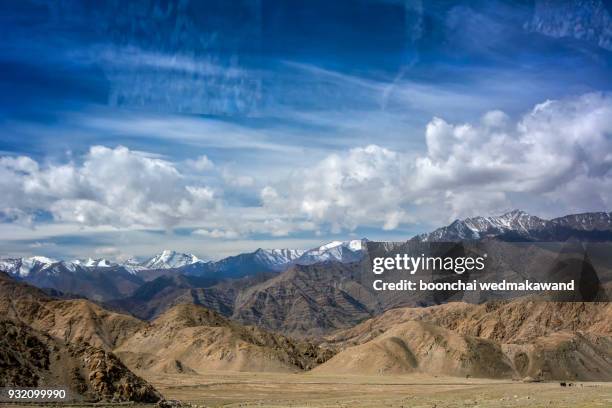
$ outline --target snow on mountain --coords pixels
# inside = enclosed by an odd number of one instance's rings
[[[546,226],[547,221],[538,217],[530,215],[523,211],[518,210],[514,210],[499,216],[484,217],[480,216],[461,220],[456,220],[448,226],[437,229],[432,232],[419,235],[413,239],[426,242],[433,241],[477,240],[489,236],[494,236],[510,232],[514,232],[523,235],[528,235],[530,231]]]
[[[296,264],[307,265],[320,262],[329,261],[352,262],[362,258],[362,241],[357,240],[343,242],[335,241],[307,251],[294,249],[259,249],[250,253],[244,253],[228,257],[215,262],[199,262],[182,267],[181,271],[189,275],[202,276],[212,276],[236,278],[259,272],[282,272],[290,266]]]
[[[199,258],[192,254],[187,254],[165,249],[164,251],[145,262],[140,265],[145,269],[169,269],[178,268],[200,262],[203,262]]]
[[[564,234],[559,232],[559,228],[567,230],[588,231],[612,231],[612,213],[589,213],[569,215],[549,220],[530,215],[523,211],[514,210],[500,216],[467,218],[462,220],[456,220],[449,225],[435,230],[433,232],[417,235],[413,240],[427,242],[446,241],[475,240],[507,234],[512,234],[526,239],[535,240],[545,239],[550,240],[558,239],[563,240],[567,238]]]
[[[6,258],[0,259],[0,270],[8,273],[12,275],[16,275],[22,277],[27,277],[35,269],[44,269],[58,262],[56,260],[42,256],[32,256],[34,257],[22,258]]]
[[[587,213],[568,215],[550,220],[553,224],[561,227],[565,227],[583,231],[595,231],[593,230],[606,231],[612,229],[612,212],[608,213],[604,212],[593,212],[591,213]]]
[[[118,265],[115,263],[113,263],[106,259],[100,258],[96,259],[90,258],[85,259],[77,259],[69,261],[62,261],[59,263],[71,272],[75,272],[81,268],[109,268]]]
[[[260,262],[261,264],[269,266],[273,269],[287,265],[293,262],[304,254],[306,252],[303,250],[289,249],[261,249],[261,248],[254,252],[256,260]]]
[[[349,241],[333,241],[316,248],[307,251],[300,256],[295,262],[296,264],[307,265],[321,262],[330,261],[349,262],[358,261],[363,256],[363,244],[364,240],[351,240]]]
[[[119,264],[129,272],[133,274],[137,274],[139,271],[147,269],[144,265],[143,267],[143,262],[142,262],[135,258],[130,258],[125,261]]]
[[[117,265],[107,260],[102,258],[98,259],[88,258],[89,259],[79,260],[75,260],[71,261],[71,263],[77,265],[87,267],[110,267],[115,265]]]

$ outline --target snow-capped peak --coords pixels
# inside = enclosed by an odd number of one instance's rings
[[[178,268],[187,265],[193,264],[201,261],[199,258],[192,254],[187,254],[169,250],[165,250],[141,265],[147,269],[161,269]]]
[[[132,274],[137,274],[137,272],[143,270],[147,269],[144,265],[143,267],[143,262],[142,262],[137,259],[132,257],[126,260],[120,264],[122,267]]]
[[[255,251],[255,256],[262,262],[267,265],[273,268],[280,268],[288,264],[292,263],[306,252],[304,250],[288,249],[261,249],[261,248]]]
[[[499,216],[489,216],[485,217],[481,216],[456,220],[448,226],[440,228],[430,233],[418,235],[415,239],[422,241],[447,241],[479,239],[488,236],[493,236],[509,232],[513,232],[525,235],[534,230],[540,229],[546,226],[547,221],[520,210],[513,210]]]
[[[52,264],[57,262],[57,260],[43,256],[31,256],[33,257],[25,258],[28,262],[34,263],[47,264]]]
[[[348,241],[332,241],[319,247],[318,250],[321,251],[325,251],[342,246],[348,248],[353,251],[358,251],[362,249],[362,240],[352,240]]]
[[[323,245],[318,248],[319,251],[325,251],[343,245],[343,242],[341,241],[332,241],[328,243]]]
[[[77,265],[87,267],[110,267],[114,265],[114,264],[107,260],[102,258],[97,259],[89,258],[81,260],[79,259],[71,261],[71,263]]]
[[[35,269],[43,269],[57,262],[56,260],[42,256],[32,256],[34,257],[20,258],[6,258],[0,259],[0,270],[1,270],[13,275],[17,275],[21,277],[26,277]]]
[[[327,261],[353,262],[359,260],[362,256],[363,240],[352,240],[348,241],[333,241],[316,248],[307,251],[294,262],[300,264],[310,264]]]

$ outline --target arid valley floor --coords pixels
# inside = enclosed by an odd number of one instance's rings
[[[437,377],[417,375],[397,376],[333,376],[306,374],[251,373],[210,372],[203,375],[169,375],[144,377],[169,399],[177,399],[194,405],[210,407],[374,407],[436,408],[451,407],[586,407],[612,407],[612,382],[594,382],[576,383],[570,387],[561,387],[559,382],[537,383],[524,383],[516,381],[501,381],[482,379],[464,379],[453,377]]]
[[[372,408],[459,408],[467,407],[478,408],[527,407],[577,408],[612,407],[612,382],[576,382],[571,386],[561,387],[559,382],[525,383],[519,381],[476,379],[464,379],[453,377],[436,377],[420,375],[390,376],[334,376],[305,374],[253,373],[243,372],[210,372],[200,375],[188,375],[182,374],[150,376],[145,376],[166,398],[178,400],[193,407],[272,407],[351,408],[355,407]],[[154,407],[156,405],[136,404],[134,408]],[[37,407],[37,405],[24,405],[28,407]],[[94,405],[98,407],[114,405]]]

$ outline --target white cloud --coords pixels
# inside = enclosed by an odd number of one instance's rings
[[[442,189],[452,191],[471,189],[490,192],[515,192],[536,194],[553,191],[582,175],[586,175],[594,180],[610,177],[612,144],[610,137],[612,130],[612,97],[604,94],[587,94],[575,99],[559,101],[548,101],[538,105],[511,127],[503,128],[465,124],[452,125],[440,120],[434,120],[428,126],[427,155],[417,159],[415,167],[418,185],[422,189]],[[430,144],[430,132],[435,140]],[[440,144],[445,145],[441,154]]]
[[[221,176],[224,182],[228,185],[233,187],[242,188],[252,187],[255,183],[255,179],[253,177],[244,175],[239,175],[225,167],[221,172]]]
[[[63,164],[44,164],[27,157],[0,157],[0,213],[5,220],[33,224],[36,214],[46,210],[59,222],[86,228],[110,227],[153,228],[193,227],[195,236],[233,240],[254,235],[287,236],[299,231],[324,232],[350,231],[362,226],[392,230],[408,223],[429,222],[438,225],[450,218],[496,213],[512,208],[535,209],[543,216],[575,212],[610,209],[612,202],[612,95],[592,93],[570,99],[543,102],[521,117],[513,119],[502,111],[490,111],[472,123],[452,123],[438,117],[432,119],[424,131],[425,150],[420,155],[411,149],[405,151],[370,145],[328,155],[307,167],[272,166],[274,176],[265,180],[259,195],[261,206],[235,199],[232,194],[254,189],[262,180],[237,169],[213,165],[206,156],[178,165],[162,157],[121,147],[93,146],[83,158]],[[224,189],[231,189],[230,199],[221,206]],[[202,184],[204,170],[207,184]]]
[[[262,204],[271,211],[298,218],[303,215],[307,220],[320,224],[330,223],[332,231],[355,228],[359,225],[367,224],[372,221],[388,218],[387,213],[391,211],[401,214],[401,192],[398,188],[404,175],[402,158],[399,154],[375,145],[353,149],[344,155],[333,154],[309,169],[297,172],[288,180],[276,188],[268,186],[261,191]],[[390,221],[389,225],[397,224],[397,215]]]
[[[238,232],[230,229],[229,230],[219,229],[198,229],[193,231],[193,234],[211,238],[228,239],[233,239],[237,238],[241,236]]]
[[[264,207],[289,219],[305,219],[320,225],[328,225],[333,231],[367,225],[393,229],[403,222],[415,219],[428,219],[438,223],[449,216],[453,218],[479,214],[498,213],[509,208],[544,208],[552,206],[555,213],[609,209],[612,203],[612,95],[592,92],[573,99],[545,102],[536,106],[513,124],[506,113],[498,111],[487,112],[478,123],[451,124],[440,118],[435,118],[425,127],[426,153],[415,157],[408,152],[392,151],[376,145],[353,149],[342,155],[331,155],[310,168],[293,173],[284,183],[263,188],[261,196]]]
[[[114,246],[103,246],[101,247],[96,247],[93,252],[96,257],[100,257],[119,262],[124,261],[130,258],[130,255],[126,253],[123,249],[118,248]]]
[[[130,227],[134,226],[171,228],[184,220],[202,219],[219,205],[214,193],[209,187],[189,185],[173,163],[139,152],[133,151],[121,146],[113,149],[101,146],[92,146],[81,164],[50,165],[43,167],[26,157],[0,161],[0,166],[5,194],[0,199],[1,206],[8,215],[20,211],[27,215],[42,210],[49,211],[56,220],[92,226],[105,225],[120,227]]]
[[[192,160],[187,160],[188,165],[195,169],[196,170],[202,172],[208,170],[210,170],[214,168],[214,164],[206,155],[202,155],[197,158],[198,159]]]

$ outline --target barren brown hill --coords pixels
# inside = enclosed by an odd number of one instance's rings
[[[549,302],[526,298],[520,298],[510,301],[495,301],[482,304],[474,304],[455,302],[423,308],[403,308],[393,309],[348,329],[337,332],[328,339],[331,344],[342,345],[361,344],[375,337],[398,324],[410,321],[423,321],[435,324],[462,334],[481,337],[505,343],[525,343],[542,336],[563,330],[588,332],[608,336],[612,335],[612,302]]]
[[[528,343],[512,344],[503,344],[502,348],[506,356],[512,361],[515,371],[519,377],[529,377],[550,380],[612,381],[612,337],[582,332],[560,331],[545,336],[539,337]]]
[[[470,336],[465,336],[429,323],[410,321],[394,327],[372,340],[363,344],[347,348],[322,365],[314,369],[314,372],[336,374],[353,374],[358,373],[362,375],[387,374],[404,374],[416,372],[439,375],[485,377],[490,378],[511,377],[513,372],[511,364],[504,355],[499,345],[492,341]]]
[[[309,369],[325,361],[331,356],[331,352],[307,343],[296,342],[284,336],[270,333],[255,327],[245,327],[231,321],[215,312],[198,305],[184,304],[174,307],[134,334],[114,351],[133,369],[148,370],[155,372],[198,372],[210,370],[257,371],[284,371],[288,372]]]
[[[146,402],[151,403],[160,400],[161,396],[152,386],[126,368],[116,356],[100,348],[79,341],[67,343],[35,330],[21,323],[10,320],[0,320],[0,386],[37,387],[66,387],[69,400],[81,400],[98,401],[102,400],[119,402],[124,401]]]
[[[310,369],[331,357],[331,352],[306,342],[297,342],[282,335],[274,334],[258,328],[243,326],[199,305],[181,304],[169,310],[151,323],[142,321],[130,316],[108,311],[87,300],[56,300],[37,289],[3,274],[0,278],[0,312],[8,317],[65,342],[86,342],[109,351],[116,350],[130,367],[166,372],[186,372],[209,369],[253,371],[293,371]]]
[[[0,315],[22,322],[36,329],[66,341],[78,340],[87,342],[92,345],[101,347],[110,351],[146,323],[130,316],[106,310],[91,302],[83,299],[67,300],[57,300],[47,295],[42,291],[23,282],[17,282],[4,273],[0,273]]]
[[[425,308],[403,308],[389,311],[347,330],[340,331],[328,339],[330,345],[344,350],[327,363],[316,369],[325,372],[342,373],[360,369],[356,366],[358,361],[365,361],[364,367],[371,372],[383,374],[406,370],[432,372],[430,350],[423,355],[424,345],[417,341],[425,336],[421,332],[426,328],[431,332],[438,330],[444,344],[462,344],[456,338],[473,345],[475,340],[487,342],[502,354],[485,352],[484,357],[497,358],[497,363],[511,367],[512,371],[494,370],[498,375],[522,378],[529,376],[537,379],[590,380],[612,380],[612,307],[609,303],[557,302],[546,302],[527,299],[517,299],[509,302],[491,302],[480,305],[453,303]],[[490,360],[475,360],[452,351],[446,351],[447,363],[441,373],[438,365],[434,372],[449,375],[461,375],[490,376],[485,367],[479,367],[480,363],[495,366]],[[396,336],[396,330],[410,324],[413,332],[406,336]],[[436,355],[436,346],[440,340],[433,341],[432,351]],[[394,352],[391,344],[396,345]],[[477,365],[465,365],[471,362]]]

